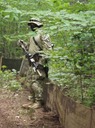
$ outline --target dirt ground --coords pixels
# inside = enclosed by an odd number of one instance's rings
[[[37,109],[32,108],[33,104],[29,99],[30,93],[24,89],[16,92],[15,93],[10,91],[5,88],[0,88],[0,128],[62,128],[58,120],[58,117],[54,115],[51,111],[47,112],[46,113],[42,107],[36,108]],[[25,108],[25,104],[27,107],[27,104],[29,104],[27,108],[26,106]]]

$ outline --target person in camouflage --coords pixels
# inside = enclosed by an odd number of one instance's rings
[[[43,51],[45,50],[49,50],[50,48],[50,51],[53,47],[53,44],[51,43],[49,35],[45,35],[41,30],[39,32],[38,28],[40,28],[44,25],[38,20],[33,18],[29,20],[28,25],[34,33],[35,31],[36,33],[36,35],[35,36],[30,38],[30,41],[28,45],[27,46],[29,54],[31,54],[31,57],[27,59],[31,61],[36,65],[35,71],[34,71],[32,66],[31,68],[31,62],[29,62],[30,64],[29,70],[27,72],[26,81],[28,82],[30,89],[33,99],[33,102],[35,102],[39,100],[42,101],[43,99],[42,94],[43,96],[43,90],[44,84],[46,80],[47,78],[48,80],[48,59],[44,53]]]

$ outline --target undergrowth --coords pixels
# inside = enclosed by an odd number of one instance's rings
[[[21,89],[21,84],[17,81],[16,76],[16,74],[17,76],[16,71],[12,71],[8,70],[2,71],[0,69],[0,87],[7,88],[5,89],[10,89],[12,91],[16,91]]]

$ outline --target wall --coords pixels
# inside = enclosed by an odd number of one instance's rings
[[[47,93],[46,106],[56,113],[57,114],[59,115],[59,119],[62,125],[66,128],[95,128],[95,108],[93,107],[94,108],[89,108],[81,104],[76,102],[69,97],[65,96],[63,92],[62,93],[62,89],[54,84],[55,83],[50,82],[50,84],[48,84],[47,91]]]
[[[2,64],[0,65],[6,65],[7,69],[12,70],[12,69],[16,69],[18,72],[20,70],[20,66],[21,66],[22,59],[12,59],[2,58]]]

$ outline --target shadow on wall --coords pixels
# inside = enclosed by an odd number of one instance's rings
[[[4,64],[6,68],[4,69],[9,69],[10,70],[15,69],[17,71],[21,70],[20,69],[21,64],[22,60],[23,59],[13,59],[1,58],[0,61],[0,66],[1,64],[0,69],[3,70],[2,67]]]

